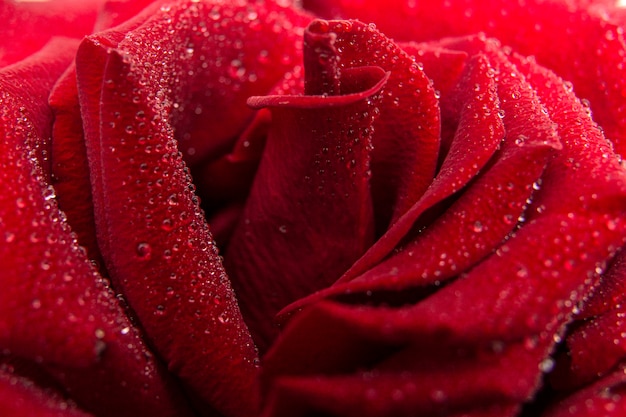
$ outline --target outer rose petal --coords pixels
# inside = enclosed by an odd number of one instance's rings
[[[103,264],[96,237],[93,205],[83,128],[76,82],[76,71],[75,62],[63,73],[50,94],[50,104],[54,111],[55,120],[52,136],[52,183],[55,188],[60,208],[64,211],[73,230],[77,233],[79,242],[87,249],[89,257],[99,264]],[[133,16],[153,0],[108,0],[104,5],[104,9],[98,16],[95,30],[104,30],[122,23]],[[132,22],[131,27],[123,26],[124,30],[132,29]]]
[[[223,147],[242,126],[251,113],[239,96],[264,91],[265,85],[271,85],[292,63],[272,64],[271,60],[285,54],[297,54],[297,25],[306,17],[271,3],[250,5],[245,2],[157,2],[125,25],[137,27],[128,33],[121,28],[94,35],[83,43],[76,59],[80,100],[84,118],[99,241],[110,274],[115,284],[124,293],[155,348],[171,369],[195,395],[226,415],[249,415],[255,408],[256,353],[225,274],[178,147],[197,150],[196,158]],[[245,52],[266,47],[267,62]],[[232,116],[217,123],[222,111]]]
[[[112,47],[120,43],[118,50],[171,75],[167,78],[155,78],[152,82],[157,83],[167,95],[166,105],[171,113],[171,123],[185,159],[191,166],[200,161],[221,156],[232,144],[247,122],[252,119],[253,112],[244,104],[248,96],[266,93],[283,74],[299,62],[302,28],[311,18],[291,8],[280,7],[272,1],[265,4],[250,4],[242,0],[231,2],[217,0],[213,1],[187,2],[180,0],[171,5],[164,1],[156,2],[137,16],[141,20],[149,19],[148,25],[135,29],[122,41],[129,24],[136,22],[137,18],[114,30],[96,34],[90,38],[95,42],[100,42]],[[184,28],[173,26],[182,19],[189,19]],[[159,45],[148,46],[158,40]]]
[[[391,309],[344,306],[322,302],[308,309],[296,318],[298,325],[288,327],[280,341],[265,358],[264,377],[268,393],[264,416],[307,415],[312,412],[354,416],[412,416],[417,409],[424,416],[453,415],[489,415],[512,416],[538,385],[539,369],[553,341],[548,336],[505,343],[497,340],[474,343],[468,340],[456,340],[444,331],[426,336],[412,329],[396,332],[397,318],[411,316],[410,308],[395,311]],[[362,316],[383,315],[374,322],[367,323]]]
[[[401,40],[419,41],[471,34],[483,31],[523,54],[536,56],[539,63],[550,68],[565,79],[574,83],[578,95],[589,100],[596,120],[601,124],[610,139],[614,142],[618,153],[624,155],[626,147],[626,105],[623,99],[626,88],[626,49],[623,31],[623,19],[621,27],[609,21],[610,14],[590,12],[589,8],[592,2],[548,0],[515,1],[503,0],[492,1],[468,0],[454,1],[364,0],[305,0],[304,6],[324,17],[331,18],[352,17],[375,23],[388,35]]]
[[[626,344],[624,340],[626,329],[623,318],[625,314],[623,301],[626,295],[624,289],[626,268],[625,253],[623,249],[616,257],[609,270],[602,276],[597,291],[583,304],[581,312],[572,326],[572,330],[566,339],[567,350],[557,357],[557,372],[551,376],[550,382],[559,390],[577,387],[592,381],[599,376],[604,374],[613,368],[626,357]]]
[[[119,305],[115,295],[92,267],[79,247],[54,199],[54,189],[49,185],[42,169],[41,149],[46,147],[53,116],[47,105],[47,97],[54,82],[66,67],[75,52],[76,42],[58,40],[27,60],[5,68],[0,74],[0,85],[4,107],[0,155],[2,159],[4,191],[0,197],[0,228],[4,243],[0,250],[3,267],[0,309],[0,344],[3,351],[37,362],[47,369],[83,407],[103,415],[130,416],[142,411],[163,416],[187,415],[185,405],[163,376],[163,369],[159,368]]]
[[[63,36],[79,38],[91,33],[98,11],[104,0],[88,0],[84,1],[60,0],[41,2],[34,2],[5,0],[0,3],[0,52],[0,67],[14,63],[27,57],[41,48],[54,36]]]

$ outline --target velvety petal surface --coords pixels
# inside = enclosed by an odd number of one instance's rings
[[[44,46],[52,37],[57,36],[73,37],[79,39],[91,32],[99,10],[105,0],[88,0],[84,1],[58,0],[42,2],[17,1],[5,0],[0,3],[0,21],[3,22],[0,28],[0,67],[14,63],[31,55]]]
[[[51,157],[52,183],[55,188],[59,205],[66,215],[73,231],[77,233],[79,242],[87,249],[89,257],[102,266],[103,262],[98,248],[93,213],[94,213],[86,151],[84,140],[83,125],[79,104],[75,65],[73,62],[55,85],[50,95],[49,101],[54,113],[54,125],[52,133]],[[101,31],[121,24],[132,17],[149,4],[151,0],[134,1],[122,0],[110,0],[105,2],[95,24],[94,31]],[[122,26],[122,30],[127,31],[131,28]]]
[[[120,306],[116,297],[88,260],[56,204],[54,190],[49,184],[49,171],[41,168],[48,162],[45,157],[52,126],[52,113],[47,104],[47,97],[54,83],[69,63],[77,47],[76,42],[65,39],[52,42],[39,53],[24,61],[4,68],[0,74],[3,104],[1,149],[4,191],[0,199],[0,225],[3,241],[0,252],[3,265],[0,340],[3,352],[33,361],[46,369],[85,408],[101,415],[134,415],[142,410],[161,416],[187,415],[188,411],[181,397],[169,382]]]
[[[485,57],[477,57],[469,62],[451,95],[454,99],[455,105],[450,107],[462,109],[460,114],[452,115],[441,115],[446,119],[455,119],[456,131],[449,150],[437,175],[422,197],[396,222],[390,228],[337,282],[338,285],[311,296],[311,300],[335,292],[340,293],[344,287],[343,283],[350,281],[369,270],[388,255],[413,227],[419,217],[461,189],[485,166],[496,150],[505,135],[502,120],[499,116],[500,109],[492,69]],[[301,299],[292,304],[284,312],[290,311],[307,303],[308,299]],[[475,88],[479,88],[484,94],[475,95]],[[391,277],[386,283],[392,283],[395,278]],[[393,275],[399,272],[396,265]],[[415,252],[408,250],[406,254]],[[442,260],[432,260],[438,262]]]
[[[81,46],[77,59],[79,97],[84,120],[99,243],[113,282],[124,294],[157,352],[194,395],[226,415],[249,415],[255,407],[254,388],[257,363],[255,348],[243,321],[207,225],[182,155],[200,157],[212,149],[218,149],[238,131],[252,112],[245,105],[245,97],[272,85],[294,62],[273,63],[284,54],[297,55],[297,22],[306,18],[294,11],[271,3],[253,5],[245,2],[195,2],[156,3],[135,18],[142,23],[127,33],[119,28],[91,36]],[[258,59],[257,52],[265,49],[268,60]]]
[[[606,374],[621,362],[626,355],[626,345],[624,338],[626,331],[623,318],[625,314],[623,305],[624,295],[624,277],[626,272],[623,249],[616,257],[606,273],[602,275],[597,289],[583,305],[565,340],[565,348],[557,358],[557,371],[550,379],[551,384],[560,391],[578,388],[585,384],[589,383]]]

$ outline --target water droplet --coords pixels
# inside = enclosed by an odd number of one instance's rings
[[[161,316],[165,314],[165,307],[162,305],[157,305],[156,308],[155,314]]]
[[[430,394],[431,399],[435,402],[440,403],[444,402],[445,401],[447,397],[444,391],[440,390],[432,390]]]
[[[615,220],[614,219],[610,219],[606,221],[606,226],[608,229],[608,230],[612,231],[616,230],[617,226],[617,224]]]
[[[547,373],[553,370],[555,365],[555,361],[551,358],[546,358],[539,364],[539,368],[542,372]]]
[[[136,250],[137,255],[142,259],[150,259],[151,253],[152,253],[152,249],[150,245],[146,242],[142,242],[137,245]]]
[[[479,233],[483,231],[484,227],[481,221],[475,221],[473,225],[472,229],[474,232]]]
[[[45,200],[48,201],[55,198],[56,196],[56,194],[54,188],[51,186],[49,186],[44,190],[43,195]]]
[[[520,135],[516,138],[515,143],[515,145],[519,146],[523,146],[528,138],[528,137],[524,135]]]
[[[171,220],[173,219],[164,219],[162,223],[161,224],[161,229],[162,229],[167,232],[171,232],[174,228],[174,222]]]
[[[521,278],[527,278],[529,273],[527,268],[523,266],[520,266],[517,271],[516,275]]]
[[[6,233],[5,231],[5,242],[8,243],[12,243],[15,239],[15,234],[11,232],[7,231]]]
[[[169,196],[167,200],[167,204],[170,206],[177,206],[179,203],[178,196],[175,194],[173,194]]]
[[[229,320],[229,318],[225,312],[218,316],[218,321],[223,324],[228,322]]]

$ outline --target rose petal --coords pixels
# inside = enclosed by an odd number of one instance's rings
[[[365,308],[326,303],[320,303],[295,318],[297,324],[288,327],[279,342],[265,358],[264,377],[268,400],[263,415],[305,415],[312,412],[345,415],[385,416],[390,415],[413,415],[416,409],[425,416],[446,414],[455,415],[464,411],[468,415],[482,415],[480,409],[494,409],[505,415],[514,415],[538,383],[538,373],[552,341],[544,338],[530,342],[523,340],[505,344],[498,341],[485,341],[475,344],[449,338],[444,332],[424,338],[408,332],[395,332],[395,318],[410,315],[410,308],[393,311],[383,308]],[[387,319],[385,327],[372,323],[366,324],[362,317],[371,314],[380,314]]]
[[[169,95],[166,105],[171,106],[171,122],[182,153],[190,166],[206,158],[211,159],[224,153],[254,114],[244,103],[248,96],[266,93],[286,71],[298,64],[301,32],[310,17],[290,8],[279,6],[275,3],[248,5],[246,1],[228,2],[216,0],[207,2],[182,2],[176,6],[159,2],[151,7],[150,25],[136,30],[134,37],[128,37],[119,48],[147,65],[153,65],[172,75],[167,79],[157,80]],[[173,23],[182,19],[190,19],[184,30],[174,28]],[[93,39],[109,38],[110,34],[97,34]],[[148,47],[157,40],[162,44],[157,47]]]
[[[542,181],[541,190],[533,201],[533,206],[529,212],[529,219],[546,214],[586,213],[590,211],[609,212],[622,209],[626,189],[626,174],[611,146],[601,131],[591,118],[586,108],[575,96],[570,86],[551,72],[532,61],[516,56],[510,56],[516,65],[534,87],[539,97],[555,123],[564,148],[551,163]]]
[[[595,316],[599,316],[608,311],[619,306],[623,302],[626,297],[626,252],[621,251],[615,258],[609,269],[601,278],[601,282],[597,289],[584,304],[581,309],[581,313],[576,317],[581,320],[591,318]]]
[[[258,112],[254,119],[238,139],[233,148],[229,153],[216,160],[199,167],[199,173],[195,182],[202,196],[209,200],[204,202],[210,206],[218,206],[226,202],[244,202],[248,194],[262,154],[269,128],[271,116],[268,110],[263,110]]]
[[[571,369],[567,376],[570,384],[577,385],[591,381],[599,375],[603,375],[623,359],[626,355],[626,342],[623,337],[626,333],[626,326],[623,319],[626,314],[626,308],[619,305],[614,309],[606,312],[602,315],[585,323],[580,327],[576,328],[575,332],[567,338],[567,343]]]
[[[459,127],[440,172],[422,198],[399,219],[336,283],[341,284],[347,282],[369,270],[372,266],[378,264],[399,242],[409,232],[415,221],[429,209],[449,197],[467,184],[490,159],[504,136],[502,120],[498,115],[500,111],[492,71],[485,57],[477,57],[470,61],[455,93],[458,97],[459,108],[463,109],[460,116]],[[291,312],[309,302],[336,290],[330,289],[295,302],[282,312],[281,315]],[[485,94],[478,96],[475,93],[476,84]]]
[[[260,109],[255,115],[252,121],[238,138],[231,151],[215,160],[197,165],[192,173],[198,191],[216,242],[221,249],[226,247],[236,227],[246,199],[248,195],[261,159],[271,121],[271,112],[267,109]],[[304,80],[301,66],[296,66],[293,70],[286,73],[283,77],[270,91],[267,95],[288,95],[301,94],[304,90]]]
[[[566,339],[566,347],[557,358],[557,371],[550,378],[550,384],[559,390],[568,390],[590,382],[609,371],[626,356],[626,347],[623,336],[626,332],[623,322],[624,313],[622,303],[624,296],[623,288],[625,268],[623,250],[616,257],[609,270],[601,278],[597,289],[583,305],[580,313],[576,317],[576,321],[570,326],[572,330]]]
[[[76,42],[58,39],[30,59],[5,68],[0,75],[0,87],[3,93],[2,140],[0,144],[5,188],[0,198],[0,222],[4,244],[0,249],[0,255],[3,264],[0,324],[0,344],[5,352],[37,362],[54,376],[74,398],[86,408],[103,415],[135,415],[141,411],[164,416],[187,415],[188,411],[176,390],[171,386],[122,310],[114,294],[94,269],[77,243],[54,199],[54,190],[45,179],[37,149],[45,146],[51,130],[52,113],[47,104],[47,97],[53,84],[69,63],[75,52]]]
[[[418,44],[413,43],[399,43],[400,47],[415,59],[418,65],[422,67],[438,93],[441,116],[441,135],[438,166],[440,166],[448,153],[458,125],[461,107],[455,95],[450,93],[457,85],[465,67],[468,57],[466,53],[461,51],[454,51],[441,46],[440,42]]]
[[[622,366],[609,375],[599,380],[593,384],[578,391],[572,395],[558,402],[548,409],[542,416],[547,417],[566,417],[574,415],[582,417],[588,417],[601,415],[606,417],[615,416],[622,416],[626,410],[626,396],[624,395],[623,388],[626,381],[626,372]]]
[[[543,107],[521,75],[494,46],[478,39],[456,40],[453,47],[467,49],[475,48],[489,54],[490,61],[500,74],[497,84],[499,101],[504,112],[503,118],[506,134],[501,150],[497,153],[486,172],[482,173],[446,211],[443,215],[399,251],[362,275],[342,285],[335,285],[315,297],[381,290],[397,290],[412,286],[428,284],[439,284],[472,266],[486,256],[513,231],[522,215],[553,150],[561,148],[552,122],[542,111]],[[476,44],[472,48],[465,42]]]
[[[488,54],[494,68],[502,70],[497,78],[507,134],[500,156],[506,155],[507,148],[517,150],[514,142],[524,145],[528,139],[517,141],[520,134],[529,133],[535,146],[544,148],[533,175],[537,178],[548,161],[530,201],[526,218],[515,231],[493,247],[495,251],[432,295],[418,294],[420,301],[414,305],[410,296],[397,308],[374,306],[365,307],[323,302],[310,306],[292,320],[265,359],[264,386],[271,400],[266,405],[266,415],[280,414],[290,407],[302,414],[321,409],[331,413],[355,407],[358,414],[398,414],[401,406],[393,400],[394,390],[404,390],[401,372],[423,363],[431,368],[416,368],[421,381],[438,381],[428,369],[439,371],[452,400],[435,409],[435,413],[448,412],[450,407],[472,408],[471,404],[463,403],[463,394],[473,388],[489,394],[488,386],[479,384],[483,379],[499,389],[511,388],[504,404],[527,401],[538,389],[542,373],[552,369],[554,362],[549,356],[580,303],[589,295],[604,267],[624,243],[624,174],[615,155],[581,103],[560,79],[533,62],[512,56],[518,71],[494,50]],[[454,384],[463,373],[462,357],[490,348],[492,356],[486,361],[494,368],[482,366],[468,376],[461,389],[454,390]],[[558,149],[550,119],[556,122],[563,149],[547,160],[550,149]],[[368,403],[367,387],[380,389],[388,397]],[[400,374],[375,381],[391,363]],[[518,369],[497,360],[507,357],[508,350],[520,349],[510,357]],[[425,389],[421,395],[404,396],[400,402],[424,401]],[[421,346],[422,354],[402,354],[408,346]],[[482,397],[474,391],[473,398],[483,398],[490,404],[499,404],[502,398]],[[445,357],[447,346],[460,357]],[[344,303],[368,301],[346,297]],[[381,274],[381,280],[394,281],[388,274]],[[488,165],[485,176],[499,165]],[[530,192],[532,177],[526,183],[526,193]],[[375,379],[368,384],[360,383],[364,378]],[[465,192],[480,183],[480,176]],[[542,115],[544,105],[550,120]],[[442,208],[454,210],[455,204]],[[535,120],[528,125],[529,114]],[[508,412],[517,412],[514,405]]]
[[[255,407],[254,390],[256,367],[256,354],[210,234],[174,137],[182,139],[181,150],[199,146],[217,149],[234,135],[251,113],[239,97],[261,90],[292,63],[275,64],[269,62],[287,52],[294,54],[297,23],[306,18],[289,9],[270,4],[250,6],[245,2],[214,3],[182,2],[176,4],[156,3],[137,17],[149,16],[142,25],[119,38],[120,29],[91,36],[80,48],[77,59],[78,80],[92,180],[99,242],[114,284],[124,293],[150,340],[169,367],[195,395],[226,415],[249,415]],[[245,52],[267,47],[268,62]],[[197,157],[206,154],[209,148],[197,148]],[[207,141],[207,132],[216,136]],[[217,132],[215,126],[225,127]]]
[[[372,27],[357,21],[318,21],[310,26],[310,31],[335,34],[334,46],[340,52],[337,65],[340,70],[365,65],[379,66],[391,74],[383,93],[383,101],[380,107],[380,116],[374,124],[373,147],[371,167],[372,173],[372,192],[379,234],[383,232],[411,207],[422,195],[434,177],[439,147],[440,119],[435,91],[429,80],[416,62],[393,42]]]
[[[3,292],[5,313],[2,322],[2,343],[5,348],[20,351],[22,355],[33,358],[48,350],[42,358],[54,362],[65,362],[64,354],[71,352],[77,362],[85,364],[92,363],[97,357],[95,350],[97,341],[91,329],[87,329],[85,335],[77,340],[92,340],[86,344],[67,341],[67,334],[81,333],[81,327],[69,322],[64,311],[58,311],[58,328],[43,326],[29,331],[26,325],[41,306],[41,300],[33,295],[43,292],[38,283],[47,281],[51,264],[63,259],[63,251],[67,251],[67,247],[47,248],[46,238],[57,244],[62,224],[47,202],[54,198],[54,190],[46,184],[42,165],[46,163],[41,156],[41,150],[46,148],[52,119],[46,101],[47,95],[54,81],[69,63],[76,46],[76,41],[58,40],[26,61],[4,68],[0,74],[0,80],[3,96],[2,151],[2,155],[6,168],[4,172],[6,188],[0,204],[3,234],[5,245],[1,247],[6,271],[12,271],[2,276],[9,291]],[[23,274],[28,277],[21,284],[15,279]],[[44,63],[46,70],[36,67]],[[22,318],[18,312],[25,307]],[[47,214],[54,217],[46,221]],[[25,163],[30,156],[33,162]],[[47,313],[57,315],[55,310]],[[77,289],[67,289],[71,293]],[[41,250],[34,250],[39,245]]]
[[[19,61],[40,50],[53,36],[62,36],[80,38],[91,33],[98,11],[104,0],[73,1],[69,0],[57,0],[42,2],[14,1],[4,1],[0,3],[0,19],[3,23],[0,29],[0,68]]]
[[[53,392],[43,390],[28,380],[0,370],[0,407],[4,417],[89,417],[89,414],[80,410],[73,404],[69,403]]]
[[[52,164],[52,184],[55,188],[59,207],[66,214],[68,222],[77,236],[79,242],[86,248],[89,258],[95,260],[99,266],[103,264],[97,242],[93,212],[93,205],[82,122],[78,100],[78,91],[76,85],[76,73],[74,64],[62,75],[51,92],[49,101],[54,113],[55,120],[52,133],[52,150],[51,154]]]
[[[92,32],[95,33],[109,29],[121,25],[126,21],[130,19],[144,9],[154,1],[152,0],[105,0],[99,12]]]
[[[338,73],[327,73],[320,85],[304,87],[310,91],[326,88],[339,95],[299,96],[271,96],[251,98],[250,103],[255,107],[270,106],[273,121],[261,164],[241,222],[231,241],[226,254],[226,264],[240,298],[243,311],[261,350],[265,350],[276,333],[272,323],[274,314],[288,302],[330,284],[373,240],[373,218],[368,174],[370,157],[371,129],[379,99],[377,95],[388,77],[380,67],[360,67]],[[333,36],[310,33],[307,37],[306,71],[327,71],[330,63],[338,59],[336,53]]]
[[[463,110],[455,138],[439,172],[424,194],[368,251],[339,281],[346,280],[359,274],[388,254],[400,241],[424,212],[459,190],[473,178],[492,156],[504,135],[502,120],[498,117],[499,107],[488,62],[482,59],[476,59],[466,70],[458,95],[458,100]],[[476,83],[486,94],[477,96],[474,91]]]
[[[520,2],[504,0],[487,2],[468,0],[452,2],[446,0],[423,2],[400,0],[382,1],[342,0],[304,1],[304,6],[323,17],[330,18],[350,17],[376,23],[386,34],[400,40],[419,41],[471,34],[483,31],[523,54],[536,56],[539,63],[553,70],[562,77],[574,83],[578,96],[589,100],[596,120],[603,126],[608,138],[614,142],[617,152],[623,155],[625,151],[626,106],[623,100],[623,94],[626,89],[626,79],[624,75],[626,55],[623,28],[609,21],[606,13],[595,13],[587,9],[595,2],[567,1],[544,1],[536,0]]]

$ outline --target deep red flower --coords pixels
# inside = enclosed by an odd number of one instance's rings
[[[0,409],[6,416],[412,416],[623,415],[625,312],[626,172],[620,160],[626,150],[625,11],[609,1],[448,2],[349,0],[315,2],[194,0],[4,2],[0,8],[3,21],[0,60],[2,194],[0,198],[0,280]]]

